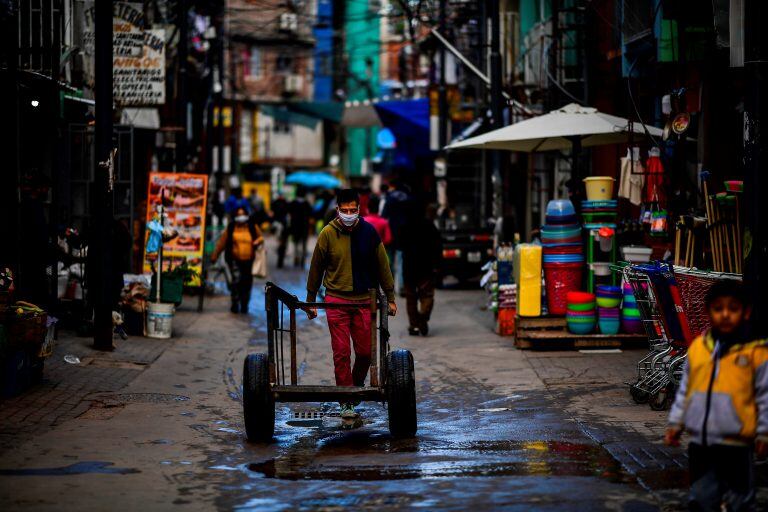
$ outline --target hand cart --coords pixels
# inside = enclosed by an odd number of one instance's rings
[[[375,401],[387,404],[390,433],[395,437],[413,437],[417,431],[414,362],[411,352],[404,350],[389,351],[388,305],[384,296],[370,289],[368,303],[342,304],[318,302],[304,302],[271,282],[266,284],[266,306],[268,341],[268,353],[250,354],[245,358],[242,384],[245,427],[249,441],[270,442],[274,436],[275,418],[275,403],[336,401],[345,402]],[[298,385],[296,312],[311,308],[326,309],[360,308],[368,307],[371,317],[371,353],[370,382],[368,386],[350,386]],[[289,342],[287,362],[284,343],[286,336]],[[285,320],[288,315],[287,327]]]

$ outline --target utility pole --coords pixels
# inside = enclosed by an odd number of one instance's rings
[[[177,81],[177,117],[178,121],[177,125],[181,128],[176,139],[176,168],[177,172],[184,172],[187,166],[188,118],[187,82],[188,38],[188,9],[187,0],[178,0],[177,5],[177,22],[179,25],[179,37],[177,54],[179,67]]]
[[[768,269],[765,264],[768,259],[768,224],[765,217],[765,199],[768,195],[768,177],[764,174],[768,164],[768,90],[768,34],[762,23],[768,15],[768,6],[764,0],[746,0],[744,6],[744,68],[746,80],[743,133],[745,174],[744,201],[742,205],[745,221],[745,266],[744,281],[749,284],[754,309],[752,315],[755,337],[765,337],[768,333],[768,299],[765,295],[765,290],[768,285]]]
[[[112,312],[114,299],[112,295],[113,283],[113,257],[112,253],[113,225],[113,169],[111,157],[113,146],[113,72],[112,68],[113,50],[113,2],[109,0],[99,0],[95,5],[95,86],[94,91],[96,100],[94,140],[95,148],[95,178],[92,193],[92,202],[89,245],[89,300],[94,310],[94,348],[98,350],[113,350],[113,335]]]
[[[19,82],[20,76],[18,68],[19,58],[19,19],[18,4],[13,11],[7,14],[7,18],[0,19],[2,31],[0,38],[7,68],[6,78],[0,85],[0,89],[11,105],[5,112],[5,123],[0,140],[0,149],[4,155],[3,160],[5,170],[3,174],[3,185],[0,189],[0,211],[3,215],[3,221],[0,227],[0,235],[4,241],[0,246],[0,262],[10,265],[15,273],[16,287],[20,286],[26,276],[20,275],[20,250],[22,243],[20,224],[20,186],[21,168],[20,164],[21,138],[20,88]]]
[[[548,67],[550,78],[550,82],[554,80],[559,80],[559,57],[561,33],[559,24],[560,12],[560,0],[550,0],[551,8],[551,40],[548,52]],[[550,83],[547,98],[549,103],[548,110],[550,111],[560,107],[560,93],[555,83]]]
[[[500,2],[496,0],[487,0],[487,7],[491,25],[490,50],[490,95],[492,122],[492,128],[497,129],[503,127],[503,109],[501,59],[500,48]],[[497,150],[492,150],[489,155],[491,159],[493,200],[492,207],[492,216],[497,219],[503,215],[502,180],[501,167],[501,152]]]
[[[438,136],[440,152],[447,144],[448,108],[445,72],[446,64],[446,52],[445,45],[441,44],[439,52],[439,73],[438,106],[438,115],[439,121]],[[439,5],[439,24],[441,34],[446,35],[446,8],[447,0],[440,0]]]

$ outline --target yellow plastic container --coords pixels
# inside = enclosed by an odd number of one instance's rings
[[[541,245],[521,244],[516,247],[513,260],[515,279],[517,286],[517,310],[519,316],[528,317],[536,317],[541,315],[542,249]]]
[[[603,176],[596,176],[594,177],[588,177],[583,180],[585,184],[587,199],[591,201],[606,200],[612,199],[615,179],[611,177]]]

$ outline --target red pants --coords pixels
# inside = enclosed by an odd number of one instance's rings
[[[326,314],[330,331],[335,371],[336,386],[363,386],[368,372],[371,360],[370,311],[367,305],[359,308],[327,309]],[[353,301],[326,295],[324,302],[352,304],[356,302],[367,302],[367,300]],[[355,357],[354,367],[350,370],[351,364],[351,357],[350,336],[354,345]]]

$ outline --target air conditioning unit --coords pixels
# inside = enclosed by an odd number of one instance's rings
[[[300,92],[303,86],[303,76],[295,74],[291,74],[284,77],[284,91],[287,93],[296,93]]]
[[[280,30],[290,32],[296,32],[298,27],[298,17],[296,13],[287,12],[280,15],[279,22],[279,26]]]

